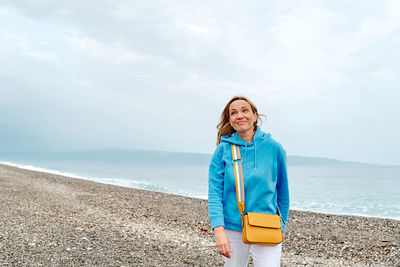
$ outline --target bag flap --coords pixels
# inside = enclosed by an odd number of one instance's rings
[[[281,223],[280,216],[272,214],[254,213],[248,212],[247,215],[248,219],[248,223],[253,226],[269,228],[274,228],[276,229],[281,228]]]

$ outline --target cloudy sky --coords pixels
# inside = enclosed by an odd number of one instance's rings
[[[102,0],[98,1],[0,0],[0,151],[21,150],[76,150],[98,148],[150,149],[212,153],[215,148],[217,122],[225,104],[233,95],[245,95],[254,101],[260,112],[268,116],[261,128],[283,144],[289,155],[318,156],[347,160],[400,165],[399,119],[400,109],[399,71],[400,65],[400,1],[160,1]]]

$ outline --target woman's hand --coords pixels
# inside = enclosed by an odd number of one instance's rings
[[[282,233],[282,241],[284,241],[286,236],[286,235],[283,231]]]
[[[231,258],[231,253],[230,242],[224,230],[224,228],[223,226],[219,226],[219,227],[214,228],[214,232],[216,241],[216,246],[220,254],[228,258]]]

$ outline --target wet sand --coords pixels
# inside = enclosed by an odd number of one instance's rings
[[[216,251],[214,244],[214,237],[209,224],[207,212],[207,202],[204,200],[104,184],[56,175],[20,169],[0,164],[0,266],[223,266],[223,261]],[[283,245],[282,266],[400,266],[400,221],[395,220],[352,216],[340,216],[298,211],[290,211],[287,237]]]

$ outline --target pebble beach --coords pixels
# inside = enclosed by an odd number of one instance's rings
[[[90,181],[23,169],[0,164],[0,266],[223,266],[223,261],[216,251],[213,234],[208,220],[207,201],[199,199],[98,183]],[[292,210],[290,212],[286,239],[283,244],[282,266],[400,266],[400,221],[389,219],[324,214]]]

